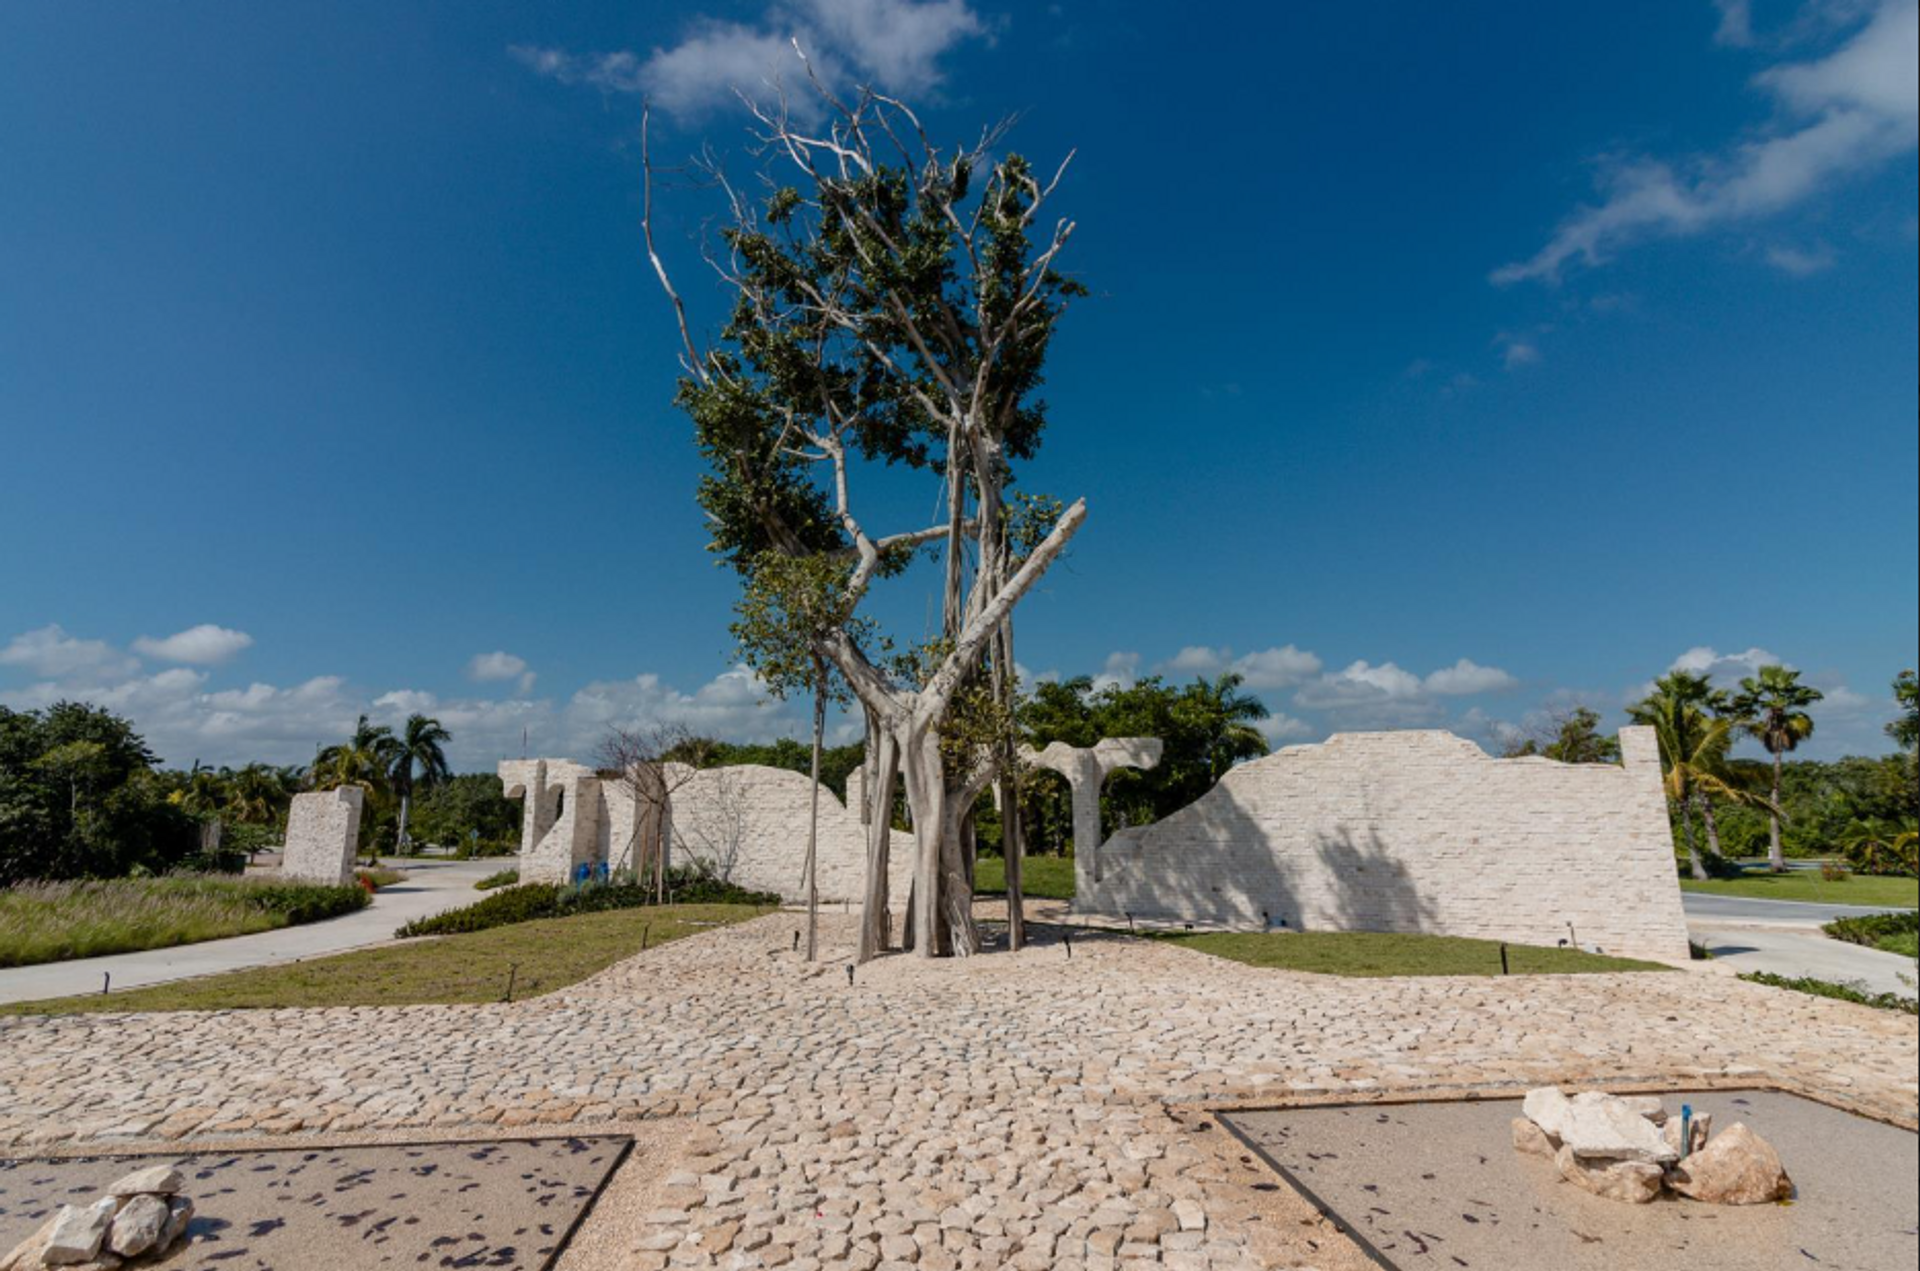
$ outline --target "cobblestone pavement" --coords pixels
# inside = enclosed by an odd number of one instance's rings
[[[1191,1104],[1257,1103],[1311,1092],[1356,1095],[1478,1083],[1775,1081],[1912,1123],[1920,1096],[1920,1035],[1912,1018],[1696,974],[1353,980],[1258,970],[1119,935],[1076,935],[1069,950],[1050,928],[1026,952],[951,963],[889,957],[848,977],[844,960],[804,966],[789,953],[796,918],[781,914],[674,943],[623,963],[573,989],[516,1005],[0,1019],[0,1146],[42,1147],[111,1140],[473,1127],[536,1129],[662,1117],[684,1118],[687,1164],[665,1180],[626,1266],[654,1267],[1237,1268],[1289,1263],[1264,1246],[1248,1183],[1227,1178]],[[826,951],[844,959],[854,929],[839,917],[823,921]]]

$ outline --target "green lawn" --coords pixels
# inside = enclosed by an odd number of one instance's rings
[[[474,933],[411,941],[280,966],[247,970],[104,995],[91,995],[0,1006],[0,1014],[24,1015],[114,1011],[208,1010],[494,1002],[503,999],[513,963],[516,1000],[550,992],[579,981],[641,950],[643,938],[649,947],[767,912],[754,906],[688,905],[604,912],[504,926]]]
[[[1070,857],[1044,856],[1023,857],[1023,893],[1026,897],[1071,900],[1075,893],[1074,859]],[[1004,861],[1001,857],[984,855],[977,858],[975,872],[975,889],[977,895],[1004,895],[1006,887]]]
[[[1754,871],[1734,879],[1697,881],[1682,878],[1680,886],[1685,891],[1763,899],[1839,904],[1920,908],[1920,879],[1854,875],[1835,882],[1826,881],[1817,871],[1794,871],[1782,874]]]
[[[1330,932],[1326,933],[1203,933],[1159,935],[1154,938],[1251,966],[1355,977],[1468,975],[1495,976],[1502,974],[1499,941],[1389,933]],[[1522,945],[1508,945],[1509,966],[1513,974],[1558,974],[1669,970],[1662,964],[1602,956],[1573,950]]]

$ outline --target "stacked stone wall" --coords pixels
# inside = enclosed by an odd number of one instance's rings
[[[1095,915],[1181,921],[1240,928],[1394,931],[1478,937],[1552,946],[1564,940],[1626,956],[1684,960],[1689,952],[1653,730],[1634,726],[1621,731],[1623,765],[1566,765],[1542,758],[1494,759],[1468,740],[1440,731],[1339,734],[1322,744],[1291,747],[1234,769],[1207,795],[1156,824],[1121,831],[1104,845],[1098,884],[1082,869],[1075,910]]]

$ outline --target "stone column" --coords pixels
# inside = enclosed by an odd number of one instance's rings
[[[1072,792],[1076,870],[1090,869],[1093,884],[1101,881],[1099,849],[1103,842],[1100,812],[1100,797],[1105,778],[1119,768],[1150,769],[1158,765],[1164,744],[1157,738],[1106,738],[1089,748],[1075,748],[1057,740],[1038,753],[1023,745],[1020,756],[1025,762],[1057,772],[1068,779]]]

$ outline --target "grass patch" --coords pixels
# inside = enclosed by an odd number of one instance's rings
[[[653,904],[651,889],[631,883],[590,884],[580,887],[535,883],[500,888],[472,905],[409,922],[395,933],[400,938],[465,933],[584,913],[659,907]],[[752,892],[702,875],[677,876],[669,883],[669,894],[675,904],[719,904],[777,908],[781,899],[775,894]]]
[[[1075,863],[1072,857],[1050,856],[1024,856],[1022,862],[1023,895],[1030,898],[1072,900],[1075,894]],[[977,895],[1004,895],[1006,891],[1005,864],[1003,857],[980,855],[975,862],[975,891]]]
[[[498,871],[488,875],[477,881],[474,885],[475,890],[488,891],[516,884],[519,880],[519,869],[515,867]]]
[[[1821,997],[1864,1005],[1878,1009],[1899,1011],[1911,1015],[1920,1015],[1920,1000],[1894,993],[1872,993],[1854,985],[1838,983],[1806,977],[1798,978],[1786,977],[1764,972],[1741,974],[1740,980]]]
[[[20,884],[0,892],[0,967],[13,967],[183,945],[311,922],[364,908],[369,899],[361,885],[327,886],[217,875],[174,875],[152,878]]]
[[[357,878],[377,889],[393,885],[402,881],[408,876],[405,871],[383,865],[359,868],[354,872]]]
[[[1501,942],[1468,938],[1365,932],[1263,933],[1161,933],[1154,938],[1251,966],[1354,977],[1423,976],[1497,976],[1501,974]],[[1513,974],[1565,974],[1671,970],[1662,964],[1593,954],[1577,950],[1508,944],[1508,964]]]
[[[549,993],[583,979],[648,947],[760,915],[764,910],[750,906],[678,905],[639,911],[606,912],[520,924],[437,940],[373,948],[279,966],[258,968],[104,995],[88,995],[0,1006],[0,1015],[41,1015],[103,1012],[304,1008],[498,1002],[503,999],[511,971],[516,1000]]]
[[[1760,899],[1820,903],[1911,908],[1920,907],[1920,879],[1857,875],[1830,881],[1813,871],[1794,871],[1782,874],[1751,870],[1736,878],[1699,881],[1684,878],[1679,884],[1684,891]]]
[[[1823,929],[1828,935],[1836,939],[1912,958],[1920,957],[1920,912],[1850,917],[1826,924]]]

